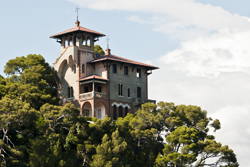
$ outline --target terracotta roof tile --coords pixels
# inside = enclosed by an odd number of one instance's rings
[[[105,34],[100,33],[96,31],[88,29],[84,27],[78,26],[79,27],[75,27],[65,31],[58,33],[54,35],[50,36],[50,38],[55,38],[61,36],[61,35],[73,32],[78,31],[88,32],[94,34],[98,36],[105,36]]]
[[[84,81],[94,79],[103,80],[107,81],[108,79],[102,77],[95,74],[93,74],[80,78],[79,82],[80,81]]]
[[[117,56],[113,55],[103,55],[105,56],[101,56],[87,63],[93,63],[107,60],[111,60],[125,63],[137,65],[147,67],[151,69],[159,69],[159,67],[154,66],[139,62],[131,60]]]

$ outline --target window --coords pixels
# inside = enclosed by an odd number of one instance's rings
[[[82,64],[82,73],[85,73],[85,66],[86,65]]]
[[[130,88],[128,88],[128,90],[127,94],[128,92],[127,97],[131,97],[130,94]]]
[[[68,87],[68,98],[75,96],[73,94],[73,87]]]
[[[124,75],[128,75],[128,66],[124,66]]]
[[[122,106],[119,106],[119,117],[123,117],[123,110]]]
[[[137,87],[137,98],[141,98],[141,87]]]
[[[117,72],[117,68],[116,64],[113,64],[112,67],[112,72],[115,73]]]
[[[70,87],[68,87],[68,98],[70,98]]]
[[[82,45],[85,46],[86,44],[85,36],[82,36]]]
[[[72,38],[70,36],[69,42],[69,46],[72,46],[73,44]]]
[[[113,120],[117,120],[116,105],[114,105],[113,108]]]
[[[84,93],[89,92],[89,91],[88,87],[84,87]]]
[[[125,116],[127,116],[128,112],[128,107],[125,107]]]
[[[140,78],[141,76],[141,69],[137,68],[137,70],[136,77]]]
[[[123,96],[123,84],[118,84],[118,94],[119,96]]]
[[[87,46],[90,46],[90,37],[87,37],[87,43],[86,41]]]
[[[102,92],[102,87],[100,86],[97,87],[97,92]]]
[[[66,38],[64,42],[64,47],[68,47],[68,40]]]
[[[73,94],[73,87],[71,87],[70,90],[70,97],[71,97],[75,96]]]

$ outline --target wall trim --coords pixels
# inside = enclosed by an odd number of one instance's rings
[[[130,108],[131,107],[127,104],[125,104],[113,102],[111,106],[117,105],[115,106],[119,107],[122,106],[124,108],[128,107],[129,110]]]

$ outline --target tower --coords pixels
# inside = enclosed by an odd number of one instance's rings
[[[106,55],[96,56],[94,52],[94,43],[101,37],[106,36],[103,34],[80,26],[78,19],[75,23],[75,27],[57,34],[51,36],[51,38],[55,38],[61,45],[61,55],[56,61],[53,66],[58,75],[58,95],[61,100],[61,104],[69,102],[74,103],[76,107],[80,108],[81,114],[86,116],[95,117],[102,119],[106,114],[115,120],[119,117],[123,117],[127,115],[127,113],[135,113],[143,103],[150,102],[155,103],[155,100],[148,100],[148,76],[154,69],[158,69],[158,67],[153,66],[116,56],[111,54],[111,49],[107,48],[105,54]]]

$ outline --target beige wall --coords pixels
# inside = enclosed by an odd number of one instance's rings
[[[103,63],[102,62],[99,62],[95,63],[95,73],[100,76],[106,79],[107,79],[107,71],[104,67]]]
[[[77,64],[78,64],[77,47],[71,46],[73,47],[68,47],[64,52],[53,65],[54,68],[57,72],[60,79],[59,88],[58,94],[62,101],[60,102],[70,101],[74,99],[78,99],[79,95],[78,80],[78,68],[79,68]],[[74,97],[68,99],[68,87],[73,87],[73,93]]]
[[[92,73],[93,73],[93,67],[85,62],[88,62],[94,59],[93,55],[94,53],[83,51],[81,49],[80,54],[80,70],[81,68],[80,73],[80,78],[84,77]],[[85,71],[86,72],[82,73],[82,64],[84,64],[85,70]]]

